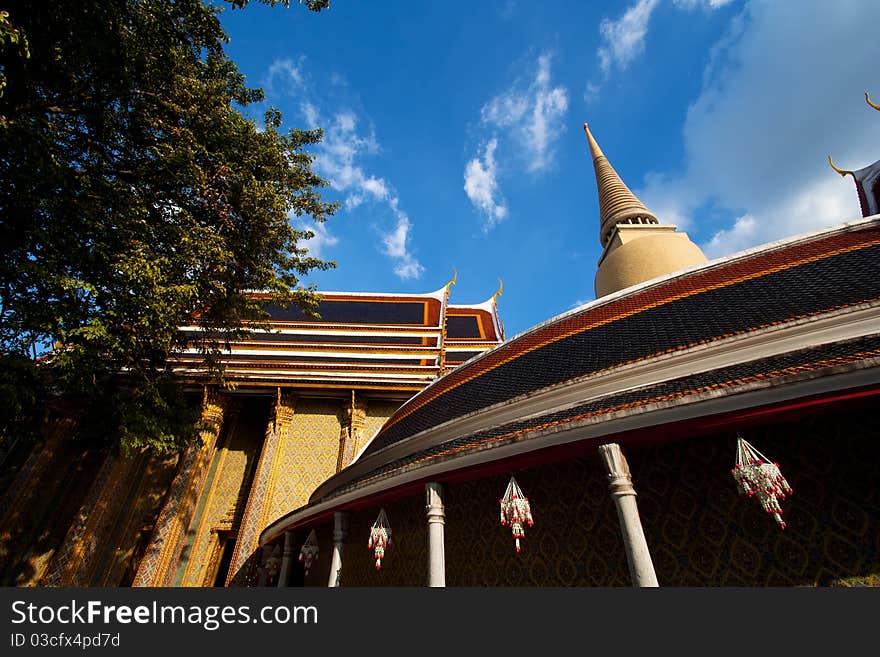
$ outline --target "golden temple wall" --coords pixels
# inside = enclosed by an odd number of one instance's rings
[[[256,582],[257,560],[263,557],[258,550],[259,533],[277,519],[306,504],[316,488],[336,472],[340,462],[341,450],[353,447],[348,443],[353,437],[358,450],[399,405],[392,402],[376,402],[359,397],[356,402],[357,413],[350,413],[350,401],[341,399],[297,398],[285,394],[282,404],[286,410],[274,429],[270,422],[260,460],[251,488],[227,585],[248,585]],[[355,425],[356,431],[349,434],[350,423]]]
[[[35,446],[14,479],[3,493],[0,503],[0,586],[36,586],[45,575],[55,554],[64,544],[65,536],[90,488],[93,478],[105,459],[106,452],[97,448],[86,448],[70,439],[74,427],[70,421],[60,418],[47,423],[45,440]]]
[[[227,400],[224,396],[206,391],[203,401],[202,414],[202,429],[193,439],[181,458],[181,463],[172,482],[148,544],[133,581],[133,586],[169,586],[186,539],[186,534],[216,450]]]
[[[357,451],[397,407],[398,403],[357,398],[357,414],[347,413],[345,400],[285,397],[290,411],[282,414],[278,436],[272,436],[272,399],[221,394],[206,396],[203,417],[207,426],[183,455],[161,456],[138,452],[122,457],[72,440],[72,424],[63,418],[48,423],[46,439],[17,460],[17,472],[6,471],[0,496],[0,576],[4,585],[41,586],[201,586],[213,584],[225,537],[238,535],[243,564],[253,556],[260,531],[273,520],[306,503],[313,490],[337,470],[341,446]],[[243,569],[236,584],[255,584],[252,570]],[[230,568],[229,582],[237,573]],[[343,435],[354,424],[356,431]]]
[[[286,436],[280,447],[274,466],[267,498],[266,509],[260,530],[281,516],[307,503],[310,495],[324,481],[335,473],[338,453],[342,409],[340,403],[333,400],[300,399]]]
[[[177,465],[177,456],[158,456],[138,452],[127,455],[108,454],[96,476],[86,497],[41,583],[47,586],[113,586],[125,581],[127,573],[130,569],[145,525],[152,523]]]
[[[124,502],[104,546],[103,554],[99,558],[89,586],[130,586],[135,576],[137,568],[153,530],[158,515],[177,470],[179,455],[153,455],[146,459],[136,476],[125,490]]]
[[[380,401],[376,401],[370,400],[367,407],[367,411],[363,429],[358,437],[355,454],[359,453],[378,431],[391,415],[399,408],[401,404],[396,402]]]
[[[256,462],[259,457],[268,414],[268,399],[253,399],[237,405],[228,412],[221,439],[222,443],[215,456],[194,513],[172,584],[176,586],[212,586],[226,534],[237,531],[249,490]]]

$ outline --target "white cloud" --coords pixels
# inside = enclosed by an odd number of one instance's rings
[[[481,113],[481,118],[484,122],[493,124],[500,127],[508,127],[522,120],[528,110],[529,102],[528,98],[524,95],[517,95],[512,92],[508,92],[493,99],[482,108]]]
[[[539,172],[550,167],[553,162],[553,144],[564,131],[564,124],[561,119],[568,107],[568,94],[564,87],[551,85],[551,56],[545,53],[539,56],[536,63],[534,78],[525,86],[517,82],[510,89],[489,101],[481,110],[481,122],[493,129],[509,128],[523,156],[527,161],[527,169],[531,172]]]
[[[383,179],[378,179],[372,176],[361,182],[361,188],[376,200],[386,200],[391,194],[387,184]]]
[[[499,195],[494,154],[497,144],[497,139],[491,139],[486,145],[482,159],[476,157],[467,163],[464,174],[464,189],[471,202],[485,217],[484,230],[488,230],[507,216],[507,209]]]
[[[410,252],[410,240],[412,225],[408,217],[399,207],[399,198],[393,187],[388,181],[367,172],[361,162],[363,156],[379,153],[379,146],[373,133],[361,134],[358,130],[359,119],[352,110],[338,111],[327,124],[324,140],[314,148],[315,158],[314,168],[321,175],[330,181],[331,186],[344,194],[344,205],[347,210],[351,210],[366,202],[383,203],[388,207],[395,219],[395,227],[380,235],[380,250],[394,261],[394,273],[404,279],[419,278],[425,269]],[[305,117],[318,116],[317,110],[310,103],[301,107]]]
[[[607,75],[615,65],[621,70],[625,70],[633,59],[644,51],[647,31],[650,18],[658,4],[659,0],[639,0],[627,10],[618,20],[603,19],[600,24],[599,31],[603,44],[597,51],[600,67],[603,75]]]
[[[274,95],[293,94],[303,88],[306,82],[302,67],[305,58],[301,56],[295,61],[289,58],[277,59],[273,61],[268,70],[264,84],[269,92]]]
[[[385,254],[397,261],[394,271],[396,275],[403,279],[420,278],[425,268],[410,254],[408,244],[411,225],[406,214],[397,209],[397,203],[393,203],[394,208],[397,213],[398,220],[395,228],[382,237]]]
[[[339,243],[339,239],[328,232],[325,223],[315,222],[314,221],[307,223],[298,217],[291,215],[290,220],[298,230],[307,230],[313,233],[313,237],[300,241],[300,246],[307,248],[310,256],[323,259],[327,257],[326,251],[328,247],[333,247]]]
[[[309,128],[317,127],[322,122],[317,107],[310,102],[305,101],[300,104],[300,110]]]
[[[270,65],[264,83],[272,95],[297,97],[299,110],[309,128],[320,127],[324,128],[324,139],[311,148],[314,159],[313,170],[327,180],[333,188],[343,194],[343,207],[350,211],[365,203],[381,203],[387,206],[394,220],[394,227],[379,235],[377,249],[394,261],[394,271],[401,278],[419,278],[425,269],[411,253],[410,240],[413,226],[408,217],[400,208],[398,195],[391,182],[366,171],[362,158],[379,153],[380,148],[372,129],[361,130],[359,116],[351,109],[342,109],[331,114],[323,113],[315,100],[315,94],[303,72],[305,56],[295,59],[277,59]],[[340,240],[328,232],[323,224],[313,223],[307,226],[300,222],[298,229],[312,231],[315,236],[303,243],[313,256],[320,257],[323,250],[336,245]],[[345,80],[333,73],[330,84],[345,87]]]
[[[719,231],[705,244],[704,248],[709,258],[712,258],[732,252],[743,250],[751,244],[757,232],[757,225],[754,217],[748,214],[737,218],[731,227]]]
[[[464,172],[464,189],[470,201],[484,218],[483,230],[487,231],[508,216],[508,209],[500,191],[495,153],[498,148],[511,153],[508,170],[521,166],[534,175],[551,168],[554,162],[554,145],[565,129],[562,119],[568,107],[568,92],[564,87],[552,85],[551,56],[544,52],[535,61],[534,77],[527,81],[517,80],[504,92],[493,98],[481,108],[480,130],[483,134],[482,143],[483,154],[477,154],[467,162]]]
[[[613,70],[623,71],[640,55],[645,51],[645,44],[651,17],[659,4],[659,0],[638,0],[631,6],[616,20],[605,18],[600,22],[599,29],[601,43],[596,53],[601,79],[588,81],[584,95],[585,102],[592,103],[598,96],[603,82],[607,80]],[[673,5],[679,9],[690,10],[698,7],[711,10],[727,6],[733,0],[673,0]]]
[[[693,9],[699,7],[711,9],[715,9],[723,7],[731,3],[734,0],[673,0],[673,4],[677,7],[684,9]]]
[[[861,216],[852,179],[842,179],[828,167],[827,156],[830,152],[841,167],[857,169],[877,160],[880,152],[880,115],[865,104],[863,95],[866,85],[878,83],[877,71],[880,49],[873,30],[880,20],[880,3],[805,1],[797,3],[749,3],[741,16],[713,49],[699,97],[690,105],[684,127],[685,162],[682,172],[656,172],[648,176],[641,197],[660,219],[688,223],[690,232],[703,236],[703,248],[713,257]],[[711,225],[708,207],[739,218],[728,225]]]

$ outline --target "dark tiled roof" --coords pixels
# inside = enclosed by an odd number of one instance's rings
[[[481,336],[477,317],[474,315],[470,316],[448,316],[446,320],[447,324],[447,337],[452,338],[469,338],[480,339]]]
[[[447,338],[451,341],[483,340],[497,343],[503,339],[496,328],[497,316],[497,308],[492,302],[492,311],[487,309],[486,304],[479,306],[449,306],[447,310],[446,324],[447,332]]]
[[[603,397],[589,402],[547,414],[505,424],[439,444],[382,465],[326,495],[321,499],[329,499],[359,487],[371,481],[391,476],[403,469],[475,450],[496,447],[513,442],[529,439],[529,435],[626,410],[635,410],[649,405],[680,400],[712,391],[760,382],[765,382],[856,362],[880,358],[880,335],[873,335],[866,338],[831,344],[737,364]]]
[[[263,344],[269,344],[278,342],[285,343],[304,343],[328,345],[387,345],[396,346],[400,345],[421,346],[427,344],[436,345],[437,339],[433,338],[402,336],[393,334],[387,335],[352,334],[353,333],[337,334],[324,333],[316,335],[312,334],[271,332],[256,335],[253,341]]]
[[[406,403],[389,421],[365,451],[365,456],[431,427],[497,403],[607,369],[722,338],[880,298],[880,281],[877,276],[880,259],[880,230],[874,224],[865,229],[843,232],[760,252],[692,272],[585,309],[531,331],[451,373]]]
[[[320,301],[317,309],[320,319],[308,316],[296,304],[285,308],[275,305],[268,306],[267,311],[271,321],[338,323],[353,324],[363,323],[370,324],[394,324],[425,325],[425,321],[427,301],[414,301],[410,302],[396,301],[357,301],[349,300],[341,301],[324,299]]]

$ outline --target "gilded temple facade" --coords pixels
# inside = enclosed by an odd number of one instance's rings
[[[453,282],[429,294],[324,293],[318,306],[319,320],[293,308],[270,307],[270,328],[257,330],[251,339],[233,343],[227,353],[225,374],[235,388],[220,390],[213,388],[201,367],[197,348],[182,351],[173,363],[177,376],[202,400],[202,429],[182,455],[161,457],[144,453],[122,456],[79,446],[69,439],[72,429],[62,410],[50,423],[46,441],[10,466],[0,509],[0,575],[6,585],[91,586],[218,586],[257,585],[272,577],[273,554],[258,551],[259,532],[290,509],[304,504],[317,486],[353,461],[378,429],[403,402],[432,381],[503,339],[496,294],[476,306],[449,303]],[[197,330],[190,326],[180,328],[185,333]]]

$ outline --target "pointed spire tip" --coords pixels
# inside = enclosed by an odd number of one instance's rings
[[[600,214],[600,243],[605,247],[614,228],[618,223],[629,222],[633,219],[639,219],[639,223],[659,223],[657,219],[632,192],[626,185],[614,169],[602,151],[592,134],[586,122],[584,128],[589,144],[595,170],[599,198]]]
[[[599,158],[604,156],[604,154],[590,131],[588,123],[584,122],[583,126],[588,142],[592,157],[594,161]]]

